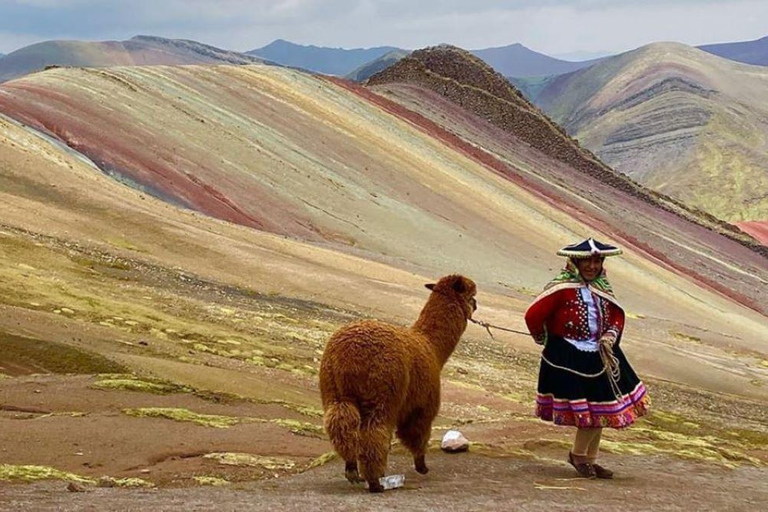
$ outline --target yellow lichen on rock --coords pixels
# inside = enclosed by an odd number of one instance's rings
[[[262,467],[266,469],[275,470],[281,469],[284,470],[292,469],[297,464],[291,459],[280,457],[269,457],[244,453],[238,453],[218,452],[204,455],[204,458],[216,460],[219,464],[235,466]]]
[[[94,484],[94,480],[47,466],[29,465],[16,465],[2,464],[0,467],[0,480],[11,481],[31,481],[51,479],[55,479],[83,483]]]

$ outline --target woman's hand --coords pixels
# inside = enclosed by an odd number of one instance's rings
[[[601,345],[605,345],[609,348],[612,348],[616,342],[617,338],[616,333],[612,331],[606,331],[599,340]]]

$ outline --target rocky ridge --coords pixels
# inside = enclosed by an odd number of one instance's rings
[[[763,255],[768,255],[768,249],[730,225],[702,211],[694,210],[667,196],[647,189],[602,163],[593,153],[582,147],[561,128],[524,97],[521,92],[481,60],[464,50],[447,44],[415,51],[394,65],[371,77],[365,84],[371,86],[399,83],[415,84],[438,93],[454,103],[515,136],[545,154],[626,193],[736,240]]]

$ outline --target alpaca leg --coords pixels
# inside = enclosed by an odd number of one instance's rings
[[[356,460],[352,460],[350,461],[345,461],[345,476],[348,481],[353,484],[365,481],[360,477],[358,469],[358,465]]]
[[[385,475],[392,432],[392,429],[383,424],[370,424],[360,429],[360,437],[359,450],[358,454],[360,463],[360,469],[363,478],[368,484],[370,492],[382,492],[384,489],[378,480]]]
[[[429,470],[425,462],[425,455],[427,446],[431,433],[431,426],[432,420],[421,414],[416,413],[411,415],[406,421],[397,428],[397,436],[401,441],[411,452],[414,458],[414,463],[416,471],[422,474],[426,474]]]
[[[339,446],[336,450],[345,461],[345,477],[350,483],[355,484],[362,482],[363,480],[360,476],[358,470],[357,455],[358,451],[357,442],[358,434],[355,433],[354,443],[339,443]]]
[[[324,423],[325,429],[336,451],[345,461],[345,477],[351,483],[358,483],[362,481],[358,473],[357,465],[360,418],[359,411],[355,405],[349,402],[334,401],[325,405]]]
[[[359,476],[357,460],[358,452],[358,445],[359,433],[356,431],[349,434],[347,438],[336,438],[334,445],[337,452],[345,461],[345,476],[348,481],[354,485],[363,481]]]

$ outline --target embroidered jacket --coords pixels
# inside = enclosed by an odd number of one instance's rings
[[[539,295],[526,311],[525,320],[530,333],[537,344],[545,344],[549,333],[565,339],[583,350],[592,350],[579,345],[593,343],[603,339],[612,344],[618,340],[624,328],[625,312],[613,296],[596,288],[576,283],[562,283],[547,289]],[[592,328],[590,328],[590,308],[592,312]]]

